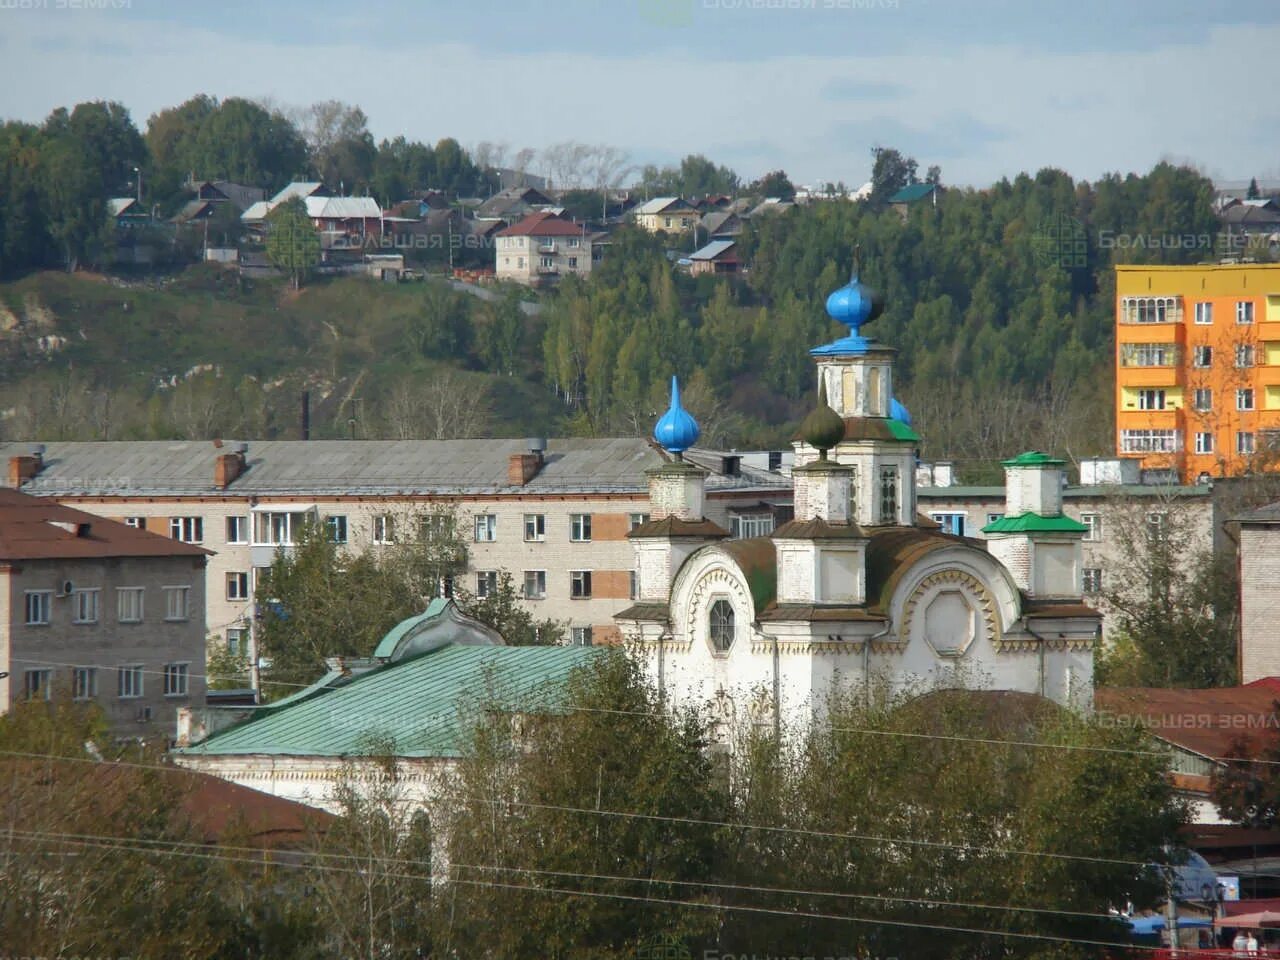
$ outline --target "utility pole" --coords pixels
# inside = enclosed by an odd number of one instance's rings
[[[137,200],[140,206],[141,205],[142,199],[142,189],[141,172],[139,167],[135,166],[133,170],[136,180]]]

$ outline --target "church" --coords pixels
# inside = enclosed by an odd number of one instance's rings
[[[636,647],[664,700],[707,707],[727,728],[742,722],[802,728],[835,696],[953,688],[1020,691],[1084,710],[1092,706],[1093,643],[1100,633],[1100,614],[1082,603],[1082,525],[1062,513],[1065,463],[1036,451],[1005,461],[1006,513],[985,526],[986,542],[943,533],[936,522],[917,514],[914,479],[918,440],[907,411],[893,396],[893,349],[861,333],[883,310],[878,294],[854,279],[827,297],[826,312],[848,328],[848,335],[809,351],[817,366],[817,406],[802,423],[795,442],[794,517],[763,538],[735,539],[704,515],[705,471],[682,457],[700,434],[673,378],[671,404],[653,434],[670,459],[649,473],[651,519],[630,532],[637,572],[637,602],[615,616],[624,638]]]

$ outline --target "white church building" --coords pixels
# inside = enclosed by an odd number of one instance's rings
[[[860,328],[880,314],[881,302],[855,278],[827,298],[827,313],[850,328],[849,335],[810,351],[817,364],[818,406],[804,421],[795,442],[794,517],[767,537],[735,540],[704,516],[705,471],[681,458],[698,437],[698,425],[682,407],[674,380],[671,406],[655,428],[655,438],[673,458],[649,473],[651,519],[631,532],[638,578],[637,602],[615,616],[624,637],[636,645],[666,701],[706,706],[726,724],[749,722],[803,727],[835,694],[953,687],[1030,692],[1079,709],[1092,707],[1093,644],[1100,631],[1100,614],[1082,603],[1082,525],[1062,513],[1063,462],[1034,451],[1006,461],[1007,513],[984,528],[986,542],[943,533],[935,522],[917,514],[913,480],[918,440],[906,411],[893,397],[893,349],[862,336]]]

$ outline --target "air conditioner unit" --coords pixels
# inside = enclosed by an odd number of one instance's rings
[[[65,597],[70,596],[73,591],[73,582],[69,580],[64,580],[59,583],[57,594],[58,597]]]

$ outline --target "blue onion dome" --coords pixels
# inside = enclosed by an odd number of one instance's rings
[[[867,286],[860,283],[855,273],[849,283],[833,292],[828,297],[826,303],[826,312],[835,320],[849,327],[853,336],[858,336],[861,327],[878,317],[883,310],[883,300],[879,293]]]
[[[908,409],[895,397],[890,398],[890,406],[889,411],[891,419],[899,421],[909,426],[912,424],[912,419]]]
[[[670,409],[658,420],[654,430],[654,439],[666,450],[680,459],[681,454],[692,446],[697,440],[700,434],[700,428],[694,419],[681,405],[677,378],[672,376]]]
[[[800,426],[799,435],[802,440],[819,451],[819,460],[826,460],[828,451],[843,439],[845,430],[844,422],[828,402],[825,378],[820,380],[818,406],[805,417]]]

